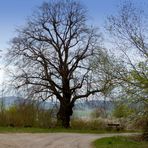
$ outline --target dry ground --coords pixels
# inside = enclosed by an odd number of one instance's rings
[[[95,140],[96,139],[104,137],[108,137],[116,135],[132,135],[127,133],[121,134],[85,134],[67,133],[50,133],[46,134],[42,133],[42,134],[20,133],[14,134],[9,133],[5,134],[0,134],[0,148],[91,148],[91,142]]]

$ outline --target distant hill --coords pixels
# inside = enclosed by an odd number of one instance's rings
[[[5,96],[7,97],[0,98],[0,102],[3,102],[6,108],[7,107],[8,107],[14,104],[17,99],[18,101],[19,97],[13,96]]]
[[[112,110],[114,108],[114,104],[113,101],[103,100],[91,100],[89,101],[82,101],[76,102],[75,109],[83,110],[88,109],[103,108],[107,110]]]
[[[76,101],[75,105],[74,110],[86,110],[90,109],[89,110],[97,108],[105,108],[103,109],[107,110],[111,111],[114,107],[114,105],[112,101],[96,100],[92,100],[88,101],[85,100],[81,101]],[[12,96],[5,96],[7,97],[0,98],[0,102],[4,101],[2,102],[4,103],[6,108],[10,107],[10,106],[15,104],[19,102],[20,101],[24,101],[26,100],[20,97]],[[52,108],[54,107],[56,103],[52,101],[45,101],[43,102],[41,101],[39,102],[41,106],[47,109]],[[59,104],[56,105],[59,106]]]
[[[22,102],[26,101],[30,101],[29,100],[21,98],[22,97],[10,96],[5,96],[7,97],[0,98],[0,103],[3,102],[6,108],[7,108],[15,104],[17,104],[17,103],[22,101]],[[51,101],[43,101],[45,102],[41,101],[39,103],[42,107],[47,108],[45,109],[51,108],[56,105],[55,104],[55,103]],[[35,99],[34,101],[36,102]]]

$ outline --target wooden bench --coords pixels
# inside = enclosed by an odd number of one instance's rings
[[[115,128],[118,132],[120,129],[120,124],[114,123],[109,123],[107,124],[110,129],[114,129]]]

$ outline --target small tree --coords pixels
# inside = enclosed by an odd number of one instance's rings
[[[117,118],[126,118],[132,114],[133,112],[133,110],[131,109],[126,105],[122,103],[123,104],[119,104],[115,105],[115,107],[113,111],[113,116]]]

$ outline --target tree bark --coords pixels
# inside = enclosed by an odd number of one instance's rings
[[[62,102],[60,102],[60,106],[59,110],[57,114],[57,125],[65,128],[70,128],[70,117],[73,113],[73,110],[74,104],[70,103]]]

